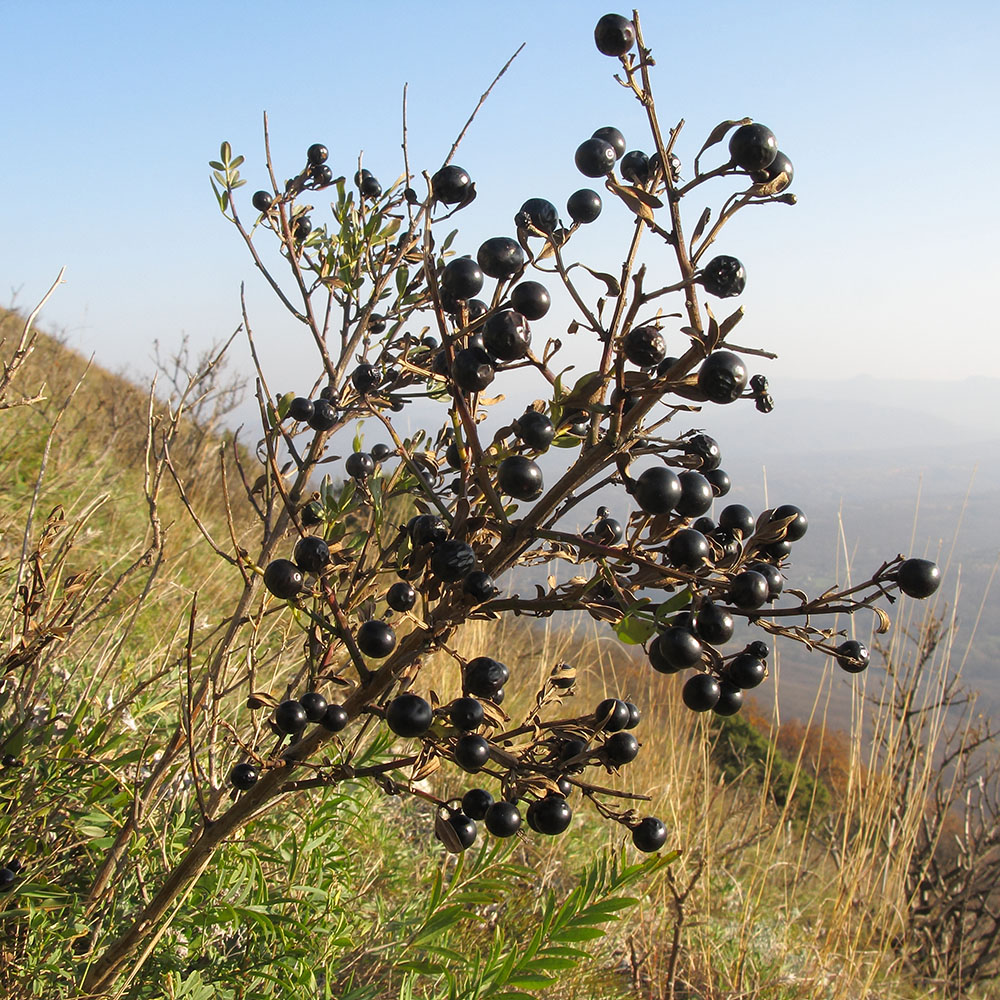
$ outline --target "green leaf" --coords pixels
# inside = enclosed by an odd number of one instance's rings
[[[637,645],[646,642],[656,631],[656,622],[644,616],[627,614],[615,626],[615,631],[620,641],[626,644]]]
[[[658,605],[655,612],[655,619],[657,623],[661,623],[665,618],[688,607],[692,598],[691,592],[688,588],[684,588],[666,601]]]
[[[224,163],[228,163],[231,157],[231,144],[227,141],[223,141],[220,147],[220,158]]]

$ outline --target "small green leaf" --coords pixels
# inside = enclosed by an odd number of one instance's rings
[[[616,635],[623,643],[632,645],[645,643],[656,632],[656,625],[654,621],[646,617],[635,615],[625,615],[615,626]]]

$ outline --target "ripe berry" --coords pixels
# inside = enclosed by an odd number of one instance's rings
[[[712,487],[714,496],[719,497],[727,495],[731,489],[731,480],[727,473],[721,469],[711,469],[703,473]]]
[[[565,777],[560,777],[556,783],[559,791],[563,796],[568,798],[574,787],[571,781]]]
[[[794,175],[794,170],[792,162],[782,151],[778,150],[774,159],[767,167],[753,173],[754,182],[760,184],[768,184],[773,181],[783,172],[786,176],[786,180],[777,189],[776,193],[785,190],[792,182]]]
[[[656,637],[650,645],[649,656],[652,667],[662,673],[675,673],[685,668],[695,666],[701,662],[703,654],[703,648],[699,640],[690,629],[677,626],[672,626]]]
[[[721,255],[714,258],[705,266],[701,278],[701,282],[707,293],[721,298],[737,296],[744,290],[746,282],[746,273],[741,261],[731,256]]]
[[[333,179],[333,173],[331,168],[325,164],[319,164],[311,167],[308,174],[316,186],[326,186],[332,183]]]
[[[268,212],[273,202],[272,194],[262,190],[255,192],[252,198],[252,204],[255,209],[262,214]]]
[[[565,763],[588,752],[589,748],[588,743],[584,740],[577,738],[570,738],[565,740],[560,744],[559,753],[559,759],[561,763]],[[571,769],[574,770],[582,770],[582,766]]]
[[[590,189],[582,189],[573,193],[567,201],[567,211],[570,217],[575,223],[588,224],[594,221],[600,216],[602,208],[602,202],[598,193]]]
[[[540,319],[548,313],[551,305],[551,298],[545,286],[536,281],[522,281],[511,290],[511,304],[515,310],[527,319],[532,321]]]
[[[259,778],[259,772],[256,766],[250,763],[242,763],[234,766],[231,771],[229,776],[230,782],[236,789],[243,791],[251,789],[257,782]]]
[[[667,832],[665,824],[660,820],[654,817],[645,817],[632,831],[632,840],[635,847],[645,853],[653,853],[662,848],[666,840]]]
[[[448,205],[458,204],[464,201],[472,189],[472,184],[469,174],[461,167],[454,165],[448,165],[438,170],[431,178],[434,199]]]
[[[623,178],[641,186],[648,182],[650,175],[649,157],[644,152],[637,150],[629,151],[622,159],[620,168]]]
[[[664,466],[655,466],[642,472],[634,484],[632,492],[641,509],[647,514],[656,515],[669,513],[680,499],[682,491],[681,481],[674,472]]]
[[[799,540],[806,534],[808,527],[808,520],[800,508],[790,504],[784,504],[774,509],[771,513],[770,521],[783,520],[793,518],[785,527],[784,541],[792,542]]]
[[[582,174],[588,177],[596,178],[608,175],[612,172],[617,158],[614,146],[604,140],[591,138],[580,144],[575,153],[575,164]]]
[[[603,748],[609,764],[613,766],[619,766],[629,763],[635,759],[639,750],[638,740],[629,732],[616,732],[605,743]]]
[[[430,514],[422,514],[412,517],[407,525],[407,531],[411,539],[414,548],[419,548],[428,543],[435,544],[442,542],[447,538],[447,527],[440,517]]]
[[[769,599],[773,599],[781,594],[783,587],[783,577],[780,570],[772,564],[758,561],[748,565],[747,569],[757,572],[763,575],[768,582],[769,594]]]
[[[345,463],[345,469],[349,476],[356,480],[362,481],[375,472],[375,463],[370,454],[363,452],[353,452],[347,459]]]
[[[289,405],[287,413],[288,417],[294,420],[302,422],[306,422],[314,415],[314,404],[310,399],[303,397],[295,397]]]
[[[386,603],[389,608],[398,612],[410,611],[415,605],[417,597],[416,591],[411,584],[405,581],[401,581],[392,585],[386,593]]]
[[[318,143],[314,143],[307,149],[307,160],[309,164],[314,166],[322,164],[326,162],[328,158],[328,151],[325,145]]]
[[[304,708],[298,700],[287,700],[280,703],[275,710],[274,719],[275,726],[281,733],[291,735],[302,731],[308,723],[308,717]]]
[[[462,697],[455,700],[449,708],[449,719],[453,726],[464,731],[473,731],[483,724],[485,713],[482,705],[477,699],[469,697]]]
[[[311,501],[300,510],[300,516],[303,526],[308,527],[316,526],[324,522],[324,509],[318,501]]]
[[[275,596],[281,599],[291,600],[300,592],[303,586],[303,578],[301,570],[292,561],[285,559],[277,559],[268,564],[264,572],[264,583],[267,589]]]
[[[453,853],[458,853],[470,847],[475,841],[477,834],[476,824],[470,816],[461,811],[455,811],[448,816],[446,822],[455,835],[455,843],[445,843],[446,848]]]
[[[513,428],[518,438],[528,447],[538,451],[543,451],[548,448],[555,436],[555,429],[551,420],[547,415],[530,409],[514,421]]]
[[[488,740],[477,734],[470,733],[459,738],[456,742],[454,750],[454,760],[464,770],[470,773],[475,773],[481,770],[489,760],[490,750]]]
[[[851,673],[860,673],[866,669],[870,661],[870,652],[865,644],[857,640],[846,640],[837,647],[837,661],[840,667]]]
[[[607,698],[600,702],[595,710],[595,723],[599,729],[608,732],[616,732],[625,728],[629,720],[629,711],[625,702],[616,698]]]
[[[318,536],[307,536],[300,539],[296,544],[294,551],[294,561],[303,571],[318,575],[321,574],[330,561],[330,554],[328,545],[325,540]]]
[[[463,582],[463,591],[478,602],[488,601],[499,593],[499,589],[490,575],[483,571],[472,571]]]
[[[627,53],[635,43],[635,30],[631,21],[621,15],[615,14],[606,14],[600,18],[595,28],[594,34],[596,46],[601,53],[614,57],[620,57]]]
[[[698,456],[701,460],[700,470],[703,474],[718,468],[721,463],[721,450],[717,441],[705,433],[697,433],[684,442],[685,454]]]
[[[496,837],[505,838],[512,836],[518,832],[522,824],[522,818],[518,809],[513,803],[503,801],[492,804],[487,810],[484,817],[487,830]]]
[[[456,386],[463,392],[478,392],[488,387],[493,380],[495,375],[492,358],[486,351],[476,347],[470,347],[456,352],[451,374]]]
[[[379,659],[384,658],[391,653],[396,644],[396,638],[394,630],[386,622],[379,620],[371,620],[360,625],[357,635],[357,645],[361,652],[368,657]]]
[[[382,192],[381,184],[370,171],[365,168],[355,174],[355,182],[363,198],[376,198],[380,196]]]
[[[295,223],[293,233],[294,238],[300,242],[305,240],[312,231],[312,224],[310,219],[306,216],[301,216]]]
[[[725,351],[715,351],[704,360],[698,372],[698,388],[710,401],[722,404],[731,403],[739,397],[746,385],[748,377],[746,368],[741,358],[733,352]]]
[[[733,580],[727,596],[729,601],[737,607],[744,610],[755,610],[763,606],[769,596],[769,588],[767,580],[762,574],[752,570],[745,570],[736,576]]]
[[[677,513],[685,517],[694,517],[702,515],[711,508],[714,496],[711,486],[705,476],[692,470],[684,470],[677,477],[681,490],[680,495],[674,506]]]
[[[605,545],[617,545],[624,539],[624,528],[618,520],[608,517],[604,517],[597,522],[594,527],[592,533],[594,540]]]
[[[627,360],[641,368],[650,368],[659,364],[666,357],[666,345],[663,337],[659,330],[652,326],[644,326],[631,329],[622,340],[622,350]]]
[[[501,491],[516,499],[529,502],[540,496],[543,491],[543,480],[541,470],[537,463],[523,456],[509,456],[501,462],[498,471],[498,484]]]
[[[726,674],[730,681],[742,689],[753,689],[763,682],[766,674],[766,667],[762,659],[748,651],[744,651],[731,660],[726,669]]]
[[[346,728],[349,721],[348,713],[342,705],[336,704],[328,705],[323,717],[320,721],[324,728],[331,732],[339,732]]]
[[[377,443],[372,448],[370,453],[373,460],[377,463],[383,462],[393,454],[393,449],[384,443]]]
[[[442,292],[447,296],[457,300],[466,300],[474,298],[482,289],[484,282],[484,276],[479,264],[467,256],[454,259],[447,264],[442,272],[441,285]]]
[[[621,131],[614,127],[610,126],[606,126],[598,129],[592,134],[592,138],[600,139],[609,143],[614,147],[617,157],[624,156],[626,149],[626,141]]]
[[[522,314],[513,310],[503,310],[488,317],[482,328],[483,343],[488,354],[494,359],[504,361],[514,361],[525,357],[529,347],[531,338],[529,325]]]
[[[937,591],[940,583],[940,571],[937,565],[932,561],[920,558],[908,558],[901,563],[897,572],[897,582],[900,589],[904,594],[918,599],[922,599],[930,596]]]
[[[707,562],[710,552],[710,547],[707,539],[702,532],[691,528],[684,528],[672,535],[666,544],[666,553],[668,561],[675,567],[693,570],[699,569]]]
[[[712,710],[719,701],[720,693],[719,683],[713,675],[706,673],[699,673],[692,676],[686,681],[682,690],[682,698],[686,706],[693,711],[700,712]]]
[[[705,602],[699,610],[696,629],[698,636],[704,641],[713,645],[721,645],[729,641],[734,631],[735,625],[732,617],[724,607],[710,602]]]
[[[641,714],[639,708],[632,702],[628,701],[625,703],[629,713],[629,719],[625,727],[626,730],[630,730],[636,728],[641,720]]]
[[[481,820],[485,818],[487,812],[494,803],[494,798],[488,790],[481,788],[474,788],[467,791],[462,798],[462,810],[468,816],[475,820]]]
[[[475,568],[475,554],[471,547],[466,543],[457,540],[449,539],[437,544],[431,557],[431,570],[444,582],[456,582],[469,574]]]
[[[743,170],[753,172],[765,169],[774,161],[778,151],[776,139],[772,131],[762,124],[752,123],[740,127],[732,135],[729,142],[729,150],[733,164]]]
[[[713,708],[714,713],[720,716],[731,716],[737,714],[742,707],[744,698],[742,689],[730,680],[723,678],[719,683],[719,697]]]
[[[320,722],[324,717],[326,713],[328,705],[324,696],[317,692],[308,692],[299,699],[300,703],[305,711],[307,718],[310,722]]]
[[[478,250],[477,260],[483,272],[490,277],[498,279],[505,279],[511,277],[523,268],[525,262],[523,251],[516,241],[508,237],[494,237],[485,241]]]
[[[766,659],[769,654],[769,648],[766,643],[758,640],[748,644],[745,651],[751,655],[756,657],[762,660]]]
[[[538,833],[551,836],[557,835],[567,830],[572,818],[572,810],[563,796],[550,794],[543,799],[532,802],[527,811],[527,821],[529,826]]]
[[[692,523],[691,527],[696,530],[707,536],[707,535],[717,529],[716,523],[710,516],[704,515],[699,517]]]
[[[9,891],[16,879],[16,874],[9,866],[5,866],[0,869],[0,892],[5,892]]]
[[[739,531],[744,538],[752,534],[754,529],[755,519],[750,509],[741,504],[732,504],[726,506],[719,515],[719,526],[728,530]]]
[[[312,417],[308,419],[308,425],[315,430],[320,431],[327,431],[333,429],[337,422],[337,416],[336,411],[330,402],[325,399],[319,399],[314,401],[314,412]]]
[[[433,714],[430,704],[423,698],[415,694],[407,692],[396,697],[389,703],[386,713],[386,722],[392,732],[402,737],[418,737],[429,729],[433,720]]]
[[[509,679],[510,673],[506,665],[490,657],[484,656],[478,656],[469,661],[465,670],[465,687],[473,695],[485,698],[492,698],[496,693]]]
[[[558,224],[558,212],[554,204],[544,198],[529,198],[523,203],[518,214],[526,222],[536,229],[544,233],[552,233]]]
[[[352,384],[361,395],[365,395],[375,391],[382,384],[382,373],[380,368],[371,364],[360,364],[351,375]]]

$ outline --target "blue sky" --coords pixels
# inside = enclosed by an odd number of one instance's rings
[[[512,231],[511,218],[525,198],[541,194],[563,207],[567,194],[588,183],[573,168],[574,148],[598,126],[616,124],[635,148],[650,148],[640,107],[611,77],[618,63],[596,52],[591,31],[608,6],[591,2],[369,3],[262,4],[0,3],[5,55],[0,70],[4,131],[0,301],[32,306],[64,264],[67,280],[44,313],[44,323],[66,332],[71,344],[110,367],[149,372],[153,339],[171,346],[186,332],[198,346],[223,338],[239,324],[239,281],[246,280],[252,320],[279,387],[302,382],[303,366],[314,364],[303,337],[275,306],[232,229],[221,220],[209,188],[207,163],[225,138],[247,157],[245,199],[264,182],[260,113],[269,113],[275,162],[284,177],[298,171],[311,141],[328,144],[335,173],[353,173],[359,152],[384,183],[399,175],[401,86],[409,82],[410,155],[417,169],[435,170],[487,82],[522,41],[528,44],[485,107],[456,158],[476,179],[480,199],[458,217],[467,253],[488,236]],[[755,208],[736,217],[717,247],[744,260],[749,275],[739,340],[779,351],[768,377],[879,375],[953,379],[972,374],[1000,376],[995,298],[1000,212],[995,194],[1000,80],[994,48],[1000,20],[995,4],[865,3],[767,5],[713,1],[640,7],[645,36],[658,60],[653,82],[662,123],[687,120],[679,150],[686,164],[717,121],[746,115],[768,124],[795,165],[798,206]],[[586,261],[611,270],[628,229],[625,212],[609,210],[578,243]],[[721,181],[687,207],[689,231],[705,203],[717,207],[731,188]],[[549,315],[545,333],[558,335],[559,318]]]

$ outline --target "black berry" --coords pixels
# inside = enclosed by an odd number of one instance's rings
[[[567,829],[572,819],[572,810],[562,795],[548,795],[543,799],[537,800],[530,805],[527,811],[527,821],[529,826],[538,833],[550,836],[558,835]]]
[[[922,599],[930,596],[937,591],[940,584],[940,571],[937,565],[932,561],[920,558],[908,558],[901,563],[897,572],[897,582],[900,589],[903,593],[911,597]]]
[[[648,182],[650,175],[650,167],[648,155],[638,150],[634,150],[627,153],[622,157],[620,167],[622,176],[636,184],[642,186]]]
[[[570,217],[575,223],[588,224],[593,222],[600,216],[602,208],[602,202],[598,193],[590,189],[582,189],[573,193],[567,201],[567,211]]]
[[[292,600],[303,588],[303,578],[301,570],[292,561],[285,559],[278,559],[269,563],[264,572],[264,583],[267,589],[275,596],[281,599]]]
[[[386,595],[386,603],[390,609],[399,612],[409,611],[415,606],[417,597],[416,591],[410,583],[404,581],[400,581],[389,588]]]
[[[336,704],[328,705],[321,722],[324,728],[331,732],[339,732],[346,728],[349,721],[348,713],[342,705]]]
[[[609,764],[613,766],[619,766],[632,762],[638,754],[639,748],[638,740],[629,732],[616,732],[604,743],[604,750]]]
[[[495,377],[495,371],[492,358],[484,350],[477,347],[470,347],[458,351],[455,356],[451,374],[456,386],[464,392],[478,392],[488,387]]]
[[[513,309],[527,319],[533,321],[543,318],[549,310],[551,305],[550,295],[544,285],[536,281],[522,281],[512,289],[510,298]]]
[[[448,165],[435,172],[431,179],[434,198],[444,204],[449,205],[457,204],[465,201],[473,187],[469,174],[461,167],[454,165]]]
[[[701,473],[686,469],[677,476],[681,492],[674,506],[677,513],[685,517],[694,517],[702,515],[711,508],[714,496],[711,485]]]
[[[729,150],[733,164],[746,171],[755,172],[767,168],[775,160],[778,150],[777,143],[773,132],[763,124],[753,123],[739,127],[732,135],[729,142]]]
[[[748,373],[742,360],[737,354],[727,351],[715,351],[706,358],[698,372],[698,388],[712,402],[726,404],[735,401],[741,394],[747,383]]]
[[[250,763],[241,763],[233,767],[230,773],[230,782],[236,789],[244,791],[251,789],[259,779],[259,772],[256,766]]]
[[[518,832],[522,824],[522,818],[518,809],[513,803],[503,801],[492,804],[487,810],[484,817],[487,830],[496,837],[505,838],[512,836]]]
[[[689,678],[685,683],[682,692],[682,698],[686,706],[693,711],[700,712],[710,711],[718,703],[720,695],[719,683],[713,675],[705,673],[698,673]]]
[[[543,451],[548,448],[555,436],[555,429],[551,420],[547,415],[534,410],[529,409],[514,422],[513,428],[518,438],[527,446],[537,451]]]
[[[289,735],[301,732],[307,725],[308,719],[305,709],[298,700],[286,700],[279,704],[275,710],[274,719],[275,726],[281,733]]]
[[[262,190],[255,192],[252,198],[252,204],[255,209],[262,214],[268,212],[273,202],[272,194]]]
[[[304,572],[320,575],[329,563],[331,558],[328,545],[324,539],[318,536],[307,536],[300,539],[296,544],[293,555],[295,562]]]
[[[707,601],[699,610],[696,629],[698,636],[704,641],[714,645],[721,645],[729,641],[732,636],[735,627],[733,618],[723,606]]]
[[[483,706],[477,699],[470,697],[462,697],[455,700],[449,708],[449,719],[453,726],[464,731],[473,731],[483,724],[485,717]]]
[[[467,576],[475,567],[475,553],[467,543],[450,539],[437,544],[431,558],[431,567],[434,573],[444,582],[455,582]]]
[[[410,738],[420,736],[430,728],[433,720],[433,713],[430,705],[424,698],[412,693],[405,693],[396,697],[389,703],[386,713],[386,721],[391,731],[400,736]]]
[[[592,138],[601,139],[611,144],[614,148],[617,156],[620,157],[624,155],[626,150],[626,141],[624,136],[619,129],[612,126],[606,126],[598,129],[592,134]]]
[[[703,648],[701,643],[691,630],[677,626],[672,626],[656,637],[650,645],[650,664],[660,673],[675,673],[685,668],[695,666],[701,662],[703,654]]]
[[[302,696],[299,700],[306,714],[307,718],[310,722],[321,722],[325,715],[328,707],[326,699],[323,695],[317,692],[308,692]]]
[[[325,145],[318,143],[314,143],[307,149],[307,160],[310,165],[314,166],[324,164],[328,158],[328,150]]]
[[[314,412],[311,418],[308,419],[308,425],[315,430],[320,431],[327,431],[332,429],[336,426],[337,420],[337,414],[335,409],[331,403],[325,399],[319,399],[314,401]]]
[[[389,656],[396,644],[396,638],[394,630],[386,622],[378,620],[372,620],[361,624],[357,634],[357,645],[361,652],[366,656],[379,659]]]
[[[291,419],[302,422],[308,422],[314,413],[314,404],[312,400],[304,397],[295,397],[289,405],[287,413]]]
[[[468,662],[465,672],[465,687],[473,695],[485,698],[492,698],[503,686],[509,678],[510,673],[506,665],[490,657],[484,656],[478,656]]]
[[[625,728],[630,718],[628,707],[624,701],[614,698],[608,698],[599,703],[594,714],[596,727],[607,732],[616,732]]]
[[[443,294],[457,300],[466,300],[474,298],[482,288],[484,283],[484,276],[479,264],[470,257],[460,257],[449,262],[443,270],[441,283]]]
[[[501,462],[498,471],[498,484],[502,492],[522,501],[535,500],[543,491],[543,482],[541,470],[537,463],[523,456],[510,456]]]
[[[382,192],[381,185],[375,176],[368,169],[363,169],[355,174],[355,183],[358,187],[363,198],[376,198],[380,196]]]
[[[762,659],[747,650],[732,659],[726,669],[726,673],[731,682],[743,689],[751,689],[760,685],[764,680],[766,673],[766,667]]]
[[[363,452],[352,452],[348,457],[345,463],[345,469],[349,476],[356,480],[363,480],[375,472],[375,463],[370,454]]]
[[[519,244],[514,240],[508,237],[494,237],[485,241],[478,250],[477,260],[483,272],[490,277],[498,279],[505,279],[511,277],[523,268],[525,262],[523,252]]]
[[[470,817],[475,820],[483,820],[494,803],[494,798],[488,790],[480,788],[474,788],[467,791],[462,799],[462,810]]]
[[[866,669],[870,661],[870,652],[865,644],[857,640],[846,640],[837,647],[837,662],[841,668],[850,673],[860,673]]]
[[[463,591],[478,602],[488,601],[499,593],[499,589],[490,575],[483,571],[474,570],[466,576],[463,582]]]
[[[741,261],[731,256],[721,255],[714,258],[705,266],[701,278],[701,282],[707,293],[721,298],[737,296],[744,290],[746,282],[746,273]]]
[[[719,716],[732,716],[739,712],[743,704],[743,690],[731,680],[724,678],[719,681],[719,697],[712,710]]]
[[[614,146],[604,140],[591,138],[580,144],[575,153],[575,163],[577,167],[584,176],[595,178],[605,176],[612,172],[617,158]]]
[[[646,514],[656,515],[669,513],[680,499],[682,490],[681,482],[675,473],[664,466],[654,466],[640,474],[633,486],[633,495],[641,508]]]
[[[470,773],[477,773],[488,762],[490,751],[488,740],[477,734],[470,733],[459,738],[456,742],[454,750],[454,760],[464,770]]]
[[[622,340],[622,349],[627,360],[641,368],[650,368],[659,364],[666,357],[666,346],[664,338],[657,328],[652,326],[644,326],[631,329]]]
[[[639,850],[645,853],[653,853],[662,848],[666,841],[667,835],[667,828],[662,821],[654,817],[645,817],[632,831],[632,837],[633,845]]]
[[[486,350],[493,359],[504,361],[514,361],[525,357],[529,347],[531,338],[529,325],[522,314],[513,310],[505,310],[489,316],[482,327],[483,342]]]
[[[635,31],[633,23],[628,19],[621,15],[609,13],[601,17],[596,25],[594,34],[596,46],[601,53],[614,57],[620,57],[627,53],[635,43]]]
[[[552,233],[558,224],[558,212],[554,204],[545,199],[536,197],[529,199],[522,204],[518,216],[533,227],[543,233]]]

